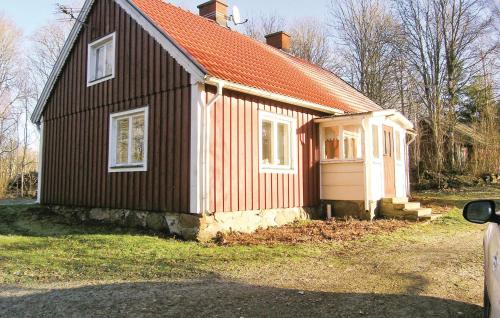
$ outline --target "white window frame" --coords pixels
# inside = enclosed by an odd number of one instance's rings
[[[259,132],[258,136],[259,140],[259,169],[260,173],[296,174],[297,170],[296,162],[297,160],[297,131],[296,118],[285,116],[263,111],[259,111]],[[278,124],[280,123],[289,125],[289,137],[290,143],[289,152],[289,165],[265,164],[263,163],[262,134],[262,127],[263,121],[271,121],[273,129],[273,138],[277,138],[278,132]],[[278,152],[278,146],[276,140],[273,140],[273,157],[275,157]]]
[[[110,114],[109,131],[108,172],[112,173],[119,172],[142,172],[147,171],[148,153],[148,138],[149,106],[144,107],[122,112]],[[129,129],[129,142],[128,140],[129,148],[129,163],[125,164],[116,164],[117,129],[116,124],[118,120],[125,118],[131,118],[140,114],[144,114],[144,157],[142,163],[130,163],[131,150],[129,145],[132,145],[132,136],[130,127]],[[129,125],[132,125],[132,120],[129,120]]]
[[[116,32],[114,32],[93,42],[88,45],[87,66],[87,87],[89,87],[115,78],[116,58]],[[112,43],[114,55],[113,54],[112,69],[111,75],[106,76],[98,79],[94,79],[95,75],[95,70],[96,60],[95,62],[96,55],[95,53],[97,49],[104,46],[110,42]]]
[[[320,153],[321,157],[320,162],[325,163],[359,162],[363,162],[365,159],[364,148],[365,146],[363,141],[364,139],[364,135],[362,131],[360,131],[357,133],[353,133],[344,129],[345,126],[359,126],[359,130],[361,130],[362,126],[356,123],[343,123],[341,124],[336,124],[330,125],[320,126],[320,140],[321,146]],[[329,127],[338,127],[339,131],[339,159],[326,159],[324,144],[325,142],[324,129]],[[357,151],[360,151],[361,157],[353,159],[345,159],[345,145],[344,140],[346,136],[356,137],[359,142]]]

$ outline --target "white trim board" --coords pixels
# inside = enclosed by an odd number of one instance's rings
[[[126,12],[166,50],[171,54],[174,59],[190,73],[192,82],[196,82],[203,81],[207,73],[203,66],[196,61],[179,45],[169,36],[159,28],[148,18],[129,0],[115,0],[116,4],[118,5]],[[73,27],[66,41],[39,99],[31,118],[32,123],[39,123],[45,107],[60,74],[71,51],[84,25],[83,23],[76,22]],[[78,21],[86,21],[95,0],[86,0],[78,17]]]

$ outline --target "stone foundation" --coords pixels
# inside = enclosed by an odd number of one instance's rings
[[[374,201],[370,202],[368,212],[365,208],[365,202],[361,200],[324,200],[321,204],[321,209],[326,216],[326,207],[329,203],[332,207],[332,216],[338,218],[344,218],[351,217],[356,219],[365,220],[373,220],[378,214],[379,206],[378,202]]]
[[[199,215],[175,213],[162,213],[141,211],[94,208],[84,208],[53,206],[49,210],[64,217],[68,222],[77,223],[93,223],[115,225],[130,228],[150,229],[151,230],[181,237],[188,240],[208,241],[216,237],[219,232],[224,233],[232,232],[251,233],[259,229],[282,226],[300,220],[304,220],[317,217],[317,210],[313,208],[299,208],[277,209],[258,211],[229,212],[217,213],[210,215]]]

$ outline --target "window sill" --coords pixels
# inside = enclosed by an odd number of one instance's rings
[[[140,165],[127,165],[111,166],[108,168],[108,172],[112,173],[125,172],[143,172],[147,171],[147,167],[143,164],[138,164]]]
[[[259,173],[262,174],[296,174],[296,169],[287,167],[286,168],[274,167],[262,167],[259,169]]]
[[[345,160],[335,159],[324,159],[319,162],[322,164],[334,164],[353,163],[363,163],[364,161],[364,159],[349,159]]]
[[[115,78],[114,74],[111,75],[97,79],[96,79],[92,81],[87,82],[87,87],[90,87],[95,85]]]

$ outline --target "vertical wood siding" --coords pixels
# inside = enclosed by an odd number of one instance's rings
[[[190,97],[189,74],[151,37],[117,5],[111,0],[97,0],[88,18],[88,26],[83,28],[54,89],[43,116],[45,133],[43,158],[42,203],[47,204],[89,207],[124,208],[157,211],[189,212],[190,108]],[[109,114],[140,107],[149,106],[149,127],[148,172],[108,173],[108,152]],[[114,79],[87,88],[87,47],[90,42],[116,31],[116,66]]]
[[[319,130],[312,120],[322,114],[317,112],[231,91],[224,90],[223,97],[211,108],[210,157],[210,212],[221,212],[271,209],[277,208],[312,207],[318,205],[319,195]],[[298,167],[296,174],[259,173],[259,146],[258,133],[259,125],[258,118],[260,110],[295,118],[297,126],[297,155],[296,159]],[[215,93],[214,87],[207,87],[207,101],[212,99]]]

